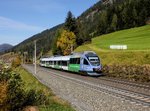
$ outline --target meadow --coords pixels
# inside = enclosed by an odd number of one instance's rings
[[[146,25],[146,26],[139,27],[137,28],[133,28],[125,30],[119,31],[112,33],[96,37],[93,39],[92,40],[92,45],[96,46],[97,47],[103,49],[109,49],[109,46],[112,45],[126,45],[128,46],[128,50],[150,50],[150,25]]]
[[[106,65],[113,64],[137,64],[139,65],[150,64],[150,25],[146,25],[141,27],[135,28],[119,31],[112,33],[103,35],[93,38],[91,43],[89,44],[85,44],[75,49],[75,52],[81,52],[87,50],[91,50],[96,52],[99,56],[103,65],[108,64]],[[114,50],[109,48],[110,46],[111,45],[127,45],[128,49],[126,50]]]

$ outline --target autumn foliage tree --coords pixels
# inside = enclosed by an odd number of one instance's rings
[[[21,59],[18,55],[12,62],[12,67],[16,68],[17,67],[21,65]]]
[[[63,55],[69,55],[71,52],[73,47],[76,43],[76,37],[74,33],[70,31],[66,30],[63,30],[58,40],[57,41],[57,47],[59,47],[63,53]]]

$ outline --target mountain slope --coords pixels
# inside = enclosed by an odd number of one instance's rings
[[[51,49],[53,44],[52,45],[56,31],[62,27],[63,27],[63,24],[59,24],[61,25],[58,25],[50,29],[48,29],[44,31],[29,38],[20,43],[13,48],[12,51],[17,52],[19,52],[23,54],[25,52],[27,52],[30,57],[34,56],[33,55],[34,45],[33,41],[36,40],[37,42],[37,52],[38,54],[42,52],[42,53],[46,53],[47,52]],[[110,1],[108,0],[102,0],[106,3]],[[98,4],[101,4],[101,2],[98,2]],[[92,12],[87,12],[90,13],[94,13]],[[94,5],[93,7],[95,7]],[[90,11],[90,8],[89,9]]]
[[[140,26],[145,25],[146,21],[150,16],[150,8],[148,4],[150,4],[150,0],[102,0],[100,1],[99,1],[80,15],[77,19],[78,26],[80,31],[79,30],[79,35],[78,37],[83,43],[87,41],[91,40],[91,38],[104,34],[112,32],[119,30],[127,29]],[[40,33],[35,35],[19,44],[12,49],[12,51],[22,53],[27,52],[29,58],[32,58],[34,49],[34,45],[33,41],[36,40],[37,42],[37,54],[42,54],[47,52],[52,49],[54,39],[57,30],[63,27],[63,24],[60,24],[60,25],[44,31]]]
[[[53,44],[52,44],[56,31],[63,26],[63,24],[59,24],[61,25],[58,25],[50,29],[44,30],[44,31],[29,38],[20,43],[13,48],[12,51],[16,52],[20,52],[22,54],[25,52],[27,52],[28,56],[31,57],[33,56],[34,46],[34,42],[36,39],[37,43],[37,54],[41,53],[40,52],[44,53],[50,50],[51,49]]]
[[[128,46],[128,50],[150,50],[150,25],[146,25],[141,27],[136,28],[126,29],[127,30],[117,31],[112,33],[99,36],[92,39],[92,43],[90,44],[81,46],[75,50],[77,50],[77,51],[81,50],[82,51],[87,50],[90,46],[91,48],[93,47],[98,50],[108,50],[111,44],[112,45],[126,45]],[[86,46],[89,47],[85,49]]]
[[[146,21],[150,18],[150,8],[148,4],[150,4],[150,1],[148,0],[102,0],[98,2],[81,14],[82,15],[78,17],[79,22],[83,28],[82,27],[83,32],[84,32],[92,38],[93,37],[104,34],[112,32],[119,30],[127,29],[131,28],[145,25]]]
[[[9,44],[1,44],[0,47],[0,52],[3,52],[7,50],[12,48],[13,46]]]
[[[141,27],[135,28],[119,31],[113,33],[102,35],[92,39],[92,43],[83,45],[78,47],[79,48],[75,49],[75,52],[81,52],[87,50],[92,50],[96,52],[99,56],[101,59],[103,65],[107,64],[138,64],[142,65],[146,64],[150,64],[150,25],[146,25]],[[128,50],[113,50],[109,49],[110,45],[126,45],[128,46]]]

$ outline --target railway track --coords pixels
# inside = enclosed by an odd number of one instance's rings
[[[136,87],[144,89],[150,90],[150,84],[142,84],[129,81],[117,79],[112,78],[108,77],[101,77],[98,79],[106,81],[115,82],[119,84],[127,85],[131,87]]]
[[[54,76],[57,77],[62,78],[67,81],[69,81],[76,84],[80,85],[85,86],[92,89],[93,90],[100,92],[101,92],[113,95],[113,96],[118,97],[124,100],[129,101],[136,104],[145,106],[150,107],[150,95],[141,93],[139,92],[132,91],[124,88],[120,88],[113,86],[107,84],[107,86],[104,82],[104,84],[96,84],[92,82],[85,80],[80,79],[78,78],[74,78],[69,76],[63,75],[61,75],[55,72],[45,69],[43,70],[49,72],[47,73],[51,73],[54,74],[50,76]],[[124,84],[131,85],[132,83],[132,86],[137,87],[148,88],[148,86],[144,85],[145,86],[136,84],[133,83],[125,82],[124,81],[122,82],[118,80],[114,80],[113,82],[121,82],[119,83]],[[108,78],[107,81],[109,80]],[[112,82],[111,79],[110,81]],[[106,81],[106,78],[105,79]]]
[[[54,77],[62,79],[66,81],[68,81],[72,83],[77,84],[84,87],[90,88],[90,89],[98,92],[102,92],[106,94],[108,94],[126,101],[128,101],[135,104],[140,105],[147,107],[150,107],[150,93],[148,93],[150,90],[148,85],[144,85],[128,82],[127,81],[113,80],[109,78],[101,77],[103,78],[95,78],[83,76],[72,74],[71,74],[67,72],[63,72],[55,70],[50,70],[46,68],[40,68],[40,71],[42,71],[52,74],[49,76],[54,76]],[[41,80],[36,74],[35,76],[40,80]],[[134,92],[134,88],[137,88],[136,92],[135,90]],[[43,79],[42,82],[45,82],[46,85],[46,83]],[[143,92],[139,92],[142,90],[144,90]],[[148,92],[144,93],[142,93],[146,91]],[[118,83],[118,87],[117,85]]]

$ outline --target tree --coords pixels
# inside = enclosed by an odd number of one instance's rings
[[[62,51],[61,51],[60,47],[57,47],[57,42],[58,40],[61,36],[61,34],[63,30],[61,29],[57,30],[57,31],[55,35],[55,37],[53,41],[52,50],[53,55],[62,55]]]
[[[133,21],[133,26],[136,26],[137,25],[137,21],[138,17],[137,16],[137,12],[134,6],[132,13],[132,15],[133,19],[132,17]]]
[[[72,49],[72,48],[75,44],[76,43],[75,40],[76,42],[76,37],[74,33],[66,30],[63,30],[60,37],[59,38],[57,42],[57,47],[60,48],[63,53],[63,55],[69,55],[71,53]]]
[[[107,22],[108,18],[107,15],[107,11],[102,11],[99,18],[99,22],[97,28],[97,32],[98,34],[102,34],[106,33],[106,30],[108,26],[107,23],[108,25],[108,20]]]
[[[110,26],[112,31],[116,31],[117,28],[118,18],[116,14],[114,14],[112,20],[111,26]]]
[[[69,11],[66,18],[64,27],[66,31],[67,30],[71,31],[75,33],[76,33],[77,28],[76,21],[76,20],[71,11]]]
[[[139,16],[140,14],[138,21],[140,26],[145,25],[147,16],[147,11],[145,7],[140,11]]]
[[[17,67],[21,65],[21,60],[20,56],[17,56],[12,62],[12,67],[16,68]]]
[[[66,18],[64,28],[66,30],[68,30],[72,32],[76,35],[76,41],[77,45],[81,45],[83,43],[82,40],[83,40],[81,35],[80,32],[81,34],[80,28],[80,24],[73,15],[71,11],[69,11]]]

